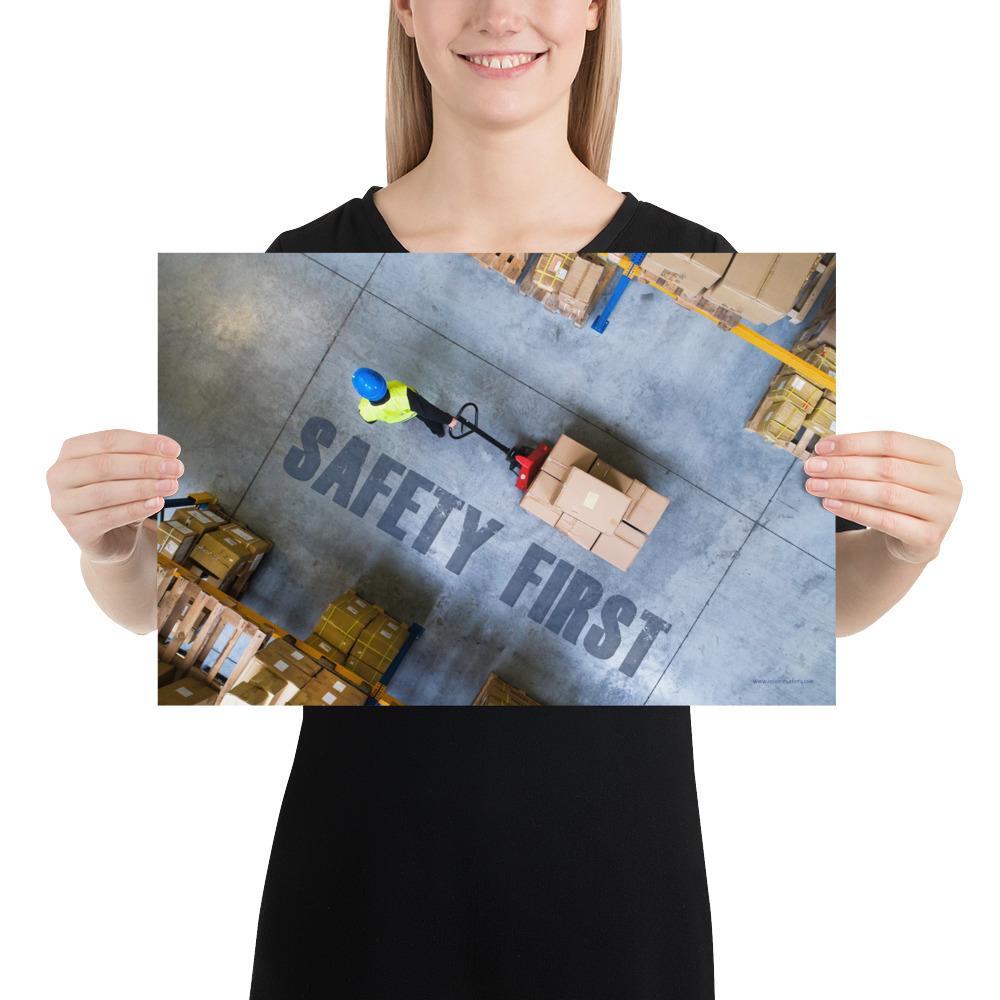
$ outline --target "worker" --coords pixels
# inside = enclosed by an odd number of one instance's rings
[[[387,381],[381,374],[369,368],[359,368],[352,377],[353,386],[360,396],[359,409],[362,419],[371,424],[378,422],[399,423],[408,421],[416,417],[438,437],[443,438],[447,429],[459,426],[459,420],[430,403],[412,388],[399,381]]]

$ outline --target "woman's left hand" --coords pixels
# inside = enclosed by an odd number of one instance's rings
[[[962,485],[957,472],[954,452],[938,442],[898,432],[881,431],[827,437],[816,444],[813,456],[805,461],[805,470],[810,476],[805,485],[808,492],[822,499],[824,507],[839,516],[874,529],[885,535],[888,550],[893,557],[907,562],[922,563],[935,558],[955,515],[962,493]]]

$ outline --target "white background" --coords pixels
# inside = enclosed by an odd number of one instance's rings
[[[997,984],[987,954],[996,941],[996,514],[996,411],[995,224],[985,151],[990,37],[971,4],[738,2],[687,5],[625,0],[625,68],[611,184],[720,231],[741,251],[836,249],[839,255],[840,429],[898,429],[940,439],[956,449],[967,495],[943,553],[904,603],[877,626],[839,645],[839,706],[833,710],[695,709],[695,737],[721,1000],[868,997],[996,997]],[[299,723],[299,713],[165,713],[149,704],[154,637],[127,634],[94,609],[78,573],[76,551],[49,509],[44,473],[65,437],[109,426],[156,429],[156,251],[262,251],[279,231],[304,223],[384,180],[383,98],[386,4],[209,2],[20,5],[4,27],[5,154],[3,267],[5,452],[3,532],[7,582],[3,714],[6,996],[246,998],[261,886]]]

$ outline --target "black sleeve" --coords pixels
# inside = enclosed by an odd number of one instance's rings
[[[838,516],[836,519],[836,532],[852,530],[861,530],[865,529],[865,525],[861,525]]]
[[[408,399],[411,407],[420,418],[433,422],[447,425],[452,421],[453,416],[436,407],[411,388],[408,388]]]
[[[284,252],[284,249],[281,244],[283,234],[279,234],[270,245],[267,249],[266,253],[280,252]]]
[[[712,252],[727,252],[734,253],[736,252],[735,248],[718,233],[714,233],[714,244]]]

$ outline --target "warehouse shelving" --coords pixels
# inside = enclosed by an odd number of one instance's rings
[[[818,369],[790,351],[742,323],[737,323],[728,331],[789,367],[812,383],[831,392],[835,392],[835,377]],[[639,266],[646,253],[637,253],[631,256],[623,254],[619,260],[612,262],[623,271],[618,280],[607,302],[593,323],[591,328],[602,334],[607,328],[611,315],[628,286],[642,272]],[[808,295],[808,307],[803,304],[803,315],[819,295],[834,268],[824,266]],[[721,328],[719,319],[696,305],[691,304],[684,307],[705,317]],[[676,301],[679,297],[677,293],[652,281],[650,286]],[[609,254],[599,252],[597,256],[609,261]]]

